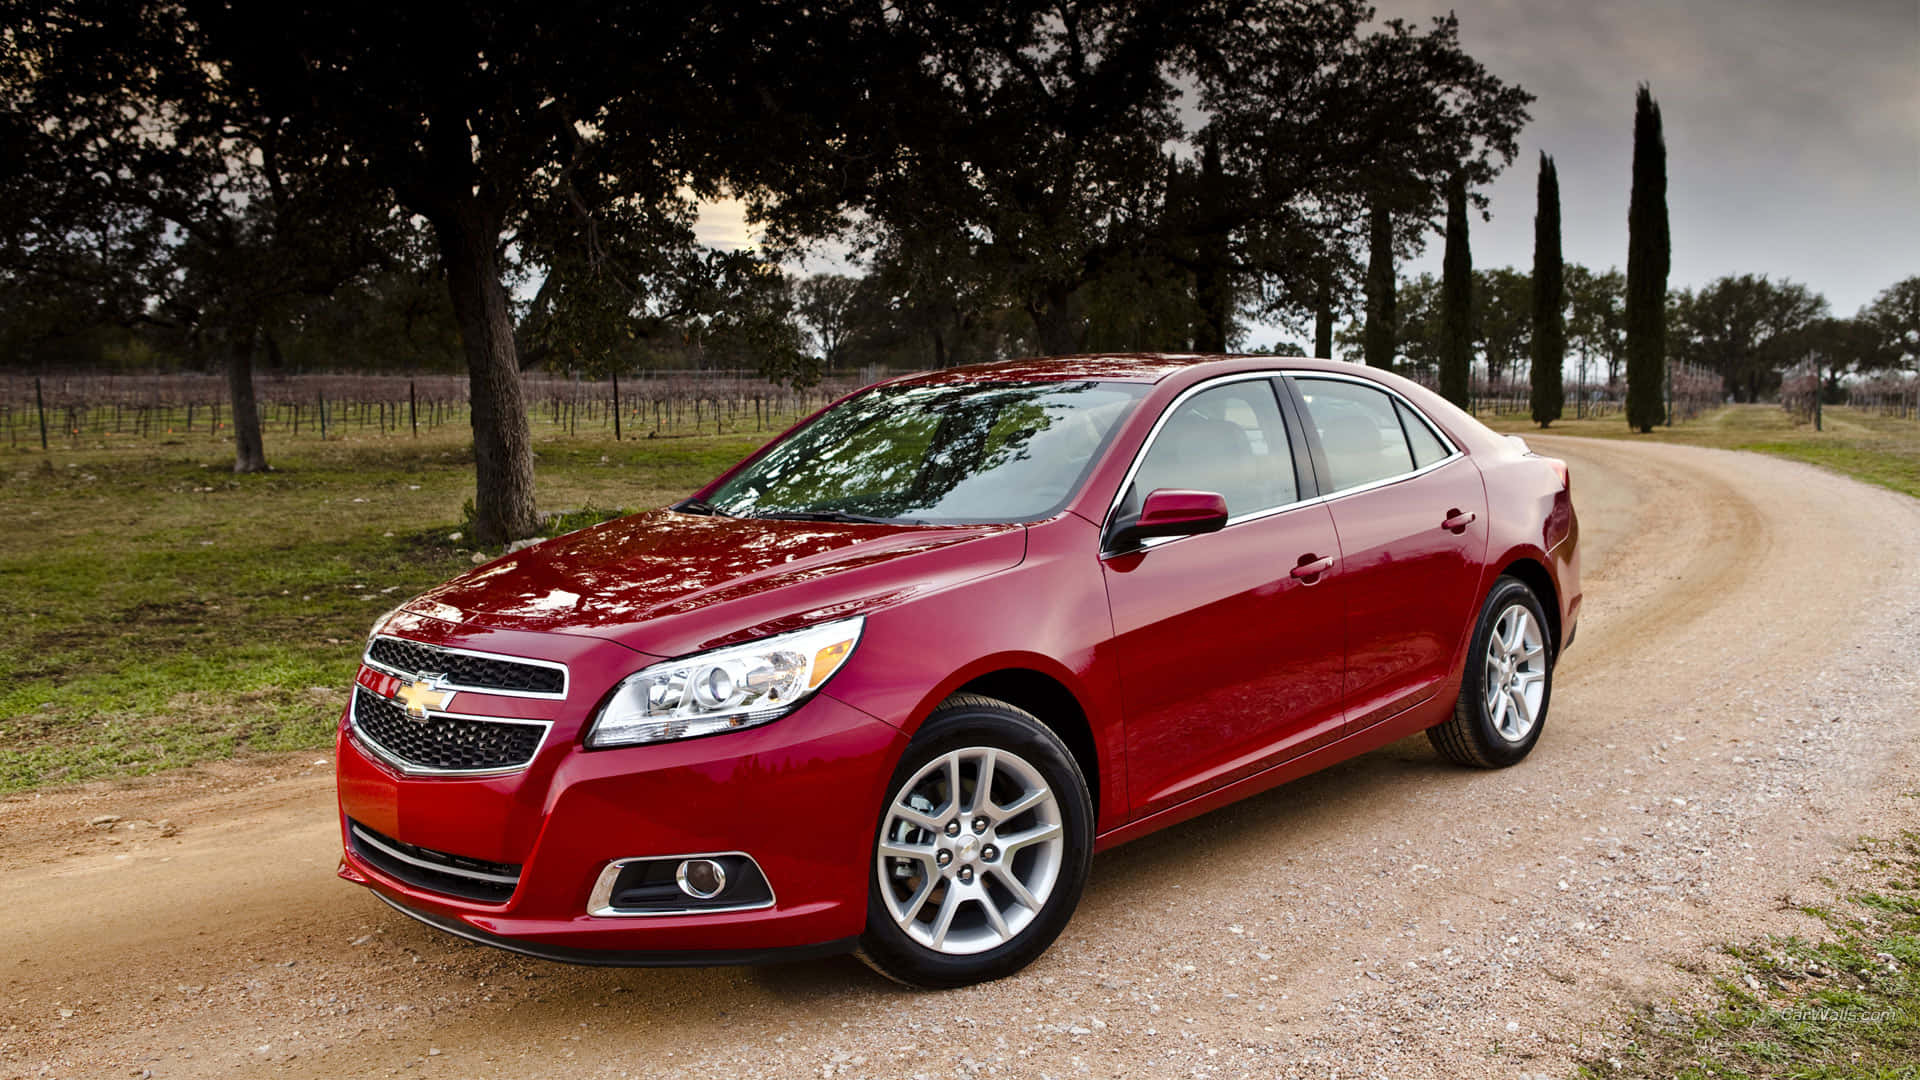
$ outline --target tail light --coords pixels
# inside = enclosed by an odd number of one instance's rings
[[[1560,480],[1562,488],[1570,493],[1571,484],[1570,479],[1570,470],[1568,464],[1563,460],[1552,458],[1542,457],[1543,461],[1553,470]]]

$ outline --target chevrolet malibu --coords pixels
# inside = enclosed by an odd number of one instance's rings
[[[1420,731],[1446,760],[1487,768],[1520,762],[1542,736],[1557,658],[1573,638],[1580,606],[1577,531],[1566,465],[1492,432],[1432,393],[1392,374],[1325,361],[1143,355],[1015,361],[902,377],[855,393],[806,420],[682,502],[556,538],[475,569],[405,604],[374,626],[337,739],[342,875],[407,915],[455,935],[536,956],[592,964],[718,964],[855,951],[884,974],[914,986],[951,987],[1014,973],[1044,951],[1069,921],[1099,851]]]

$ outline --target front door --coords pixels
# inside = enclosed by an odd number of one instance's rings
[[[1301,501],[1300,482],[1274,379],[1242,378],[1204,388],[1176,402],[1156,431],[1114,516],[1124,519],[1153,490],[1168,488],[1217,492],[1226,498],[1230,520],[1220,532],[1156,541],[1136,550],[1103,556],[1125,707],[1129,791],[1135,816],[1157,812],[1330,741],[1340,732],[1343,664],[1344,583],[1332,517],[1324,504]]]

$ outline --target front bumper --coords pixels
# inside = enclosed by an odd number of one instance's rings
[[[404,776],[367,751],[343,723],[337,742],[339,805],[343,839],[349,820],[411,845],[522,868],[510,898],[487,904],[423,889],[384,873],[345,843],[339,876],[366,886],[410,916],[458,936],[550,959],[599,964],[692,964],[753,962],[781,955],[845,952],[865,924],[871,844],[884,787],[906,739],[896,728],[822,693],[791,715],[762,727],[673,743],[595,751],[580,748],[580,722],[561,722],[527,769],[501,777]],[[775,904],[758,910],[669,915],[589,916],[590,892],[603,869],[616,859],[741,851],[755,858],[775,894]]]

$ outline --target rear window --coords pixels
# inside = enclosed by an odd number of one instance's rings
[[[1343,380],[1301,378],[1296,381],[1325,454],[1333,490],[1346,490],[1413,471],[1415,458],[1392,397],[1382,390]]]

